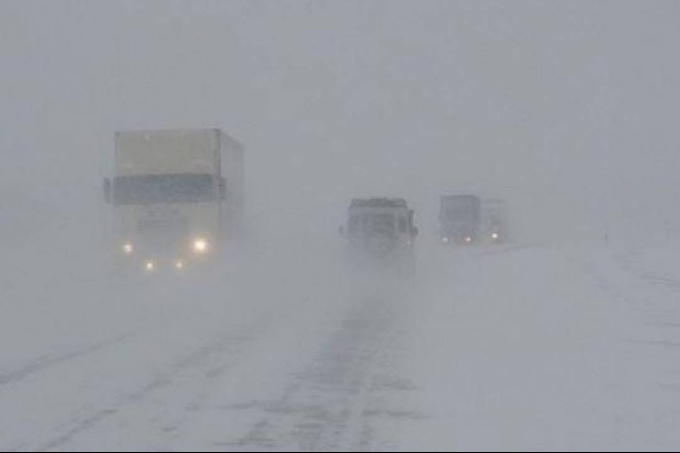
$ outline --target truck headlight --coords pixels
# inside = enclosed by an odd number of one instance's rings
[[[153,261],[147,261],[145,264],[145,270],[148,272],[154,272],[156,269],[156,263]]]
[[[199,254],[203,254],[207,253],[209,248],[209,244],[208,241],[202,238],[199,238],[194,241],[193,245],[193,249],[195,253]]]
[[[492,237],[493,240],[498,240],[500,237],[498,233],[493,233],[491,237]]]
[[[133,244],[128,242],[123,244],[122,249],[123,253],[127,255],[132,255],[134,252],[134,246]]]

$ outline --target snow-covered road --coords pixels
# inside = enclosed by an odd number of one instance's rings
[[[57,273],[30,286],[18,269],[5,274],[0,309],[0,451],[104,450],[311,451],[322,450],[611,450],[615,449],[676,450],[680,445],[680,276],[670,250],[607,248],[599,243],[566,247],[506,247],[494,249],[422,250],[418,277],[412,282],[389,278],[360,278],[344,273],[335,261],[318,252],[281,259],[281,252],[272,248],[216,277],[170,282],[126,290],[110,286],[95,277],[69,280],[62,285]]]

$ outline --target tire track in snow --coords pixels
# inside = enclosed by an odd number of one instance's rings
[[[617,253],[614,257],[623,270],[644,281],[651,284],[665,287],[673,291],[680,292],[680,276],[673,275],[663,272],[658,272],[645,268],[641,262],[642,258],[631,254]]]
[[[237,361],[239,354],[244,352],[248,344],[258,341],[273,325],[282,321],[282,316],[295,316],[294,312],[287,311],[282,313],[266,311],[258,316],[247,326],[227,334],[219,336],[217,340],[209,342],[168,367],[165,371],[158,373],[144,385],[123,395],[117,401],[102,408],[87,411],[86,415],[76,417],[65,431],[49,440],[40,443],[38,447],[15,448],[11,450],[52,451],[62,449],[80,436],[97,428],[125,411],[132,406],[141,404],[160,391],[171,388],[182,381],[179,377],[188,371],[199,369],[204,381],[213,381],[225,375]],[[200,391],[187,405],[184,412],[188,413],[209,395]],[[187,420],[188,416],[182,416],[180,420],[162,427],[164,432],[171,433]]]
[[[72,422],[72,426],[63,433],[31,450],[43,452],[48,451],[59,450],[80,435],[93,429],[115,416],[121,413],[129,406],[142,403],[156,392],[173,386],[178,375],[188,370],[206,365],[213,356],[226,357],[231,357],[238,349],[243,347],[248,341],[252,341],[252,336],[232,334],[220,338],[219,340],[208,344],[182,359],[178,361],[165,371],[156,375],[150,382],[122,397],[114,404],[99,410],[91,411],[88,415],[80,417]],[[227,364],[222,364],[221,368],[226,368]]]
[[[394,308],[390,304],[368,301],[365,307],[349,315],[308,370],[300,375],[293,384],[284,391],[279,399],[261,404],[259,408],[266,413],[246,434],[234,442],[213,442],[213,448],[243,451],[282,450],[304,451],[353,450],[365,451],[371,449],[376,437],[369,421],[378,417],[405,418],[421,419],[420,415],[409,412],[397,412],[374,406],[371,394],[384,388],[384,384],[378,382],[382,357],[393,348],[396,326]]]
[[[123,342],[135,336],[137,334],[125,334],[106,341],[100,342],[90,346],[69,353],[53,356],[46,356],[36,359],[29,365],[14,371],[0,375],[0,388],[10,384],[16,383],[46,371],[51,370],[56,367],[97,353],[103,350]]]

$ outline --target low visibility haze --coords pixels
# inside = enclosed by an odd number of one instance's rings
[[[677,450],[680,398],[678,290],[680,164],[677,113],[680,102],[680,1],[602,1],[591,2],[382,0],[96,1],[0,0],[0,375],[0,451],[43,451],[69,449],[214,450],[513,450],[612,449]],[[142,244],[112,241],[114,208],[106,203],[103,181],[113,176],[115,131],[219,128],[245,146],[245,247],[228,249],[226,263],[193,276],[122,284],[112,272],[112,258],[135,254]],[[348,265],[348,207],[353,197],[406,198],[391,226],[408,255],[408,278]],[[469,194],[506,200],[507,234],[498,243],[454,247],[438,228],[440,195]],[[211,251],[210,239],[191,237],[184,245],[197,254]],[[418,236],[406,219],[413,207]],[[208,178],[208,193],[215,198],[215,179]]]
[[[341,220],[348,196],[371,194],[404,195],[420,208],[421,224],[433,222],[431,207],[441,193],[464,190],[504,196],[516,204],[527,233],[572,238],[600,234],[605,225],[639,222],[655,231],[677,196],[677,136],[674,125],[679,68],[673,52],[680,33],[675,25],[679,7],[673,2],[595,2],[587,4],[531,2],[260,2],[17,2],[5,1],[0,4],[2,72],[0,139],[2,154],[3,207],[11,221],[30,214],[31,203],[17,203],[23,197],[65,213],[75,228],[97,211],[102,177],[112,168],[113,130],[219,126],[247,146],[249,212],[293,217],[284,220],[325,230]]]

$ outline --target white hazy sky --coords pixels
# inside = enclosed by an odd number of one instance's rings
[[[0,6],[0,196],[5,222],[27,214],[14,200],[27,200],[59,210],[91,215],[100,201],[101,181],[111,166],[113,131],[126,128],[220,127],[244,143],[248,151],[248,186],[251,213],[269,212],[275,206],[279,215],[303,216],[322,229],[340,221],[349,196],[367,194],[404,195],[422,210],[421,224],[433,222],[429,209],[442,191],[469,190],[508,196],[527,219],[525,230],[561,226],[573,234],[598,230],[607,222],[620,223],[670,216],[680,194],[680,160],[678,139],[680,3],[675,1],[478,2],[430,1],[46,1],[1,1]]]

